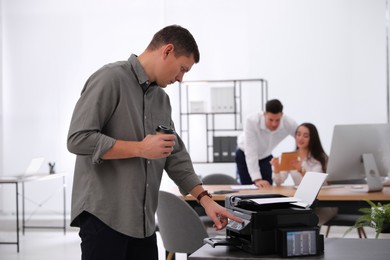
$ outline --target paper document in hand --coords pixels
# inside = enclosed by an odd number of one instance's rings
[[[281,154],[280,169],[278,170],[283,171],[290,171],[294,170],[293,163],[294,162],[298,160],[298,153],[296,152],[285,152]]]

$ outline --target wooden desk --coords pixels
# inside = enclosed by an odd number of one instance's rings
[[[317,206],[326,207],[338,207],[351,212],[358,212],[358,208],[369,207],[369,205],[363,200],[370,200],[374,202],[390,203],[390,186],[385,186],[381,192],[364,192],[365,185],[359,185],[363,187],[359,189],[353,188],[357,185],[340,185],[340,186],[328,188],[322,188],[317,197]],[[254,190],[240,190],[236,192],[225,194],[213,194],[215,191],[228,190],[232,190],[230,185],[202,185],[207,190],[214,195],[213,199],[221,205],[224,205],[224,199],[226,195],[259,194],[280,194],[288,196],[293,196],[297,189],[293,186],[273,186],[269,188],[265,188]],[[197,204],[196,199],[190,195],[183,197],[190,205],[195,207]],[[175,187],[169,191],[182,197],[177,187]]]
[[[370,200],[375,201],[390,202],[390,186],[385,186],[381,192],[364,192],[363,189],[352,188],[357,185],[342,185],[338,187],[326,188],[322,188],[317,198],[320,201],[355,201]],[[269,188],[264,188],[256,190],[239,190],[238,192],[234,192],[230,193],[239,195],[244,194],[282,194],[288,196],[293,196],[297,190],[292,186],[273,186]],[[214,193],[215,191],[226,190],[231,190],[231,185],[203,185],[204,189],[209,190],[210,193]],[[227,194],[213,194],[213,199],[216,201],[223,201]],[[190,195],[184,197],[186,201],[197,200]],[[170,191],[180,196],[181,196],[177,188]]]
[[[319,256],[299,257],[304,260],[315,259],[336,260],[345,259],[388,259],[390,254],[389,239],[360,239],[338,238],[326,238],[324,244],[324,254]],[[238,260],[273,259],[286,259],[276,255],[258,256],[253,255],[233,247],[223,246],[217,246],[214,248],[207,244],[206,244],[189,256],[189,260],[214,260],[218,259],[231,260]]]
[[[19,235],[19,202],[18,195],[21,195],[22,201],[22,225],[23,235],[26,228],[61,228],[66,234],[66,173],[57,173],[53,174],[37,174],[22,176],[0,176],[0,184],[10,184],[15,185],[15,192],[16,214],[15,220],[16,222],[16,232],[17,237],[16,241],[6,242],[0,242],[0,244],[15,244],[17,247],[17,252],[19,252],[19,246],[20,242]],[[29,182],[38,181],[43,181],[52,180],[58,178],[62,178],[63,205],[63,226],[27,226],[25,219],[25,183]],[[22,186],[22,192],[23,193],[19,194],[19,184],[23,185]]]

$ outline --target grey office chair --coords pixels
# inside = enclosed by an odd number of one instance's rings
[[[207,175],[201,179],[204,185],[239,185],[239,182],[234,178],[229,175],[221,173],[215,173]]]
[[[240,185],[240,183],[234,178],[229,175],[222,173],[212,173],[202,178],[202,183],[205,185]],[[198,214],[200,217],[203,224],[208,228],[212,227],[213,226],[213,222],[211,220],[206,214],[203,208],[204,207],[198,206],[200,207],[195,208],[195,210]]]
[[[360,216],[359,214],[352,214],[340,213],[342,214],[338,214],[334,217],[325,223],[323,224],[327,226],[325,237],[328,237],[330,232],[331,226],[352,226],[354,225],[356,221]],[[359,227],[358,229],[357,227],[357,231],[359,238],[367,238],[367,236],[363,227]]]
[[[338,207],[338,213],[332,218],[325,223],[323,225],[327,226],[325,234],[326,239],[329,236],[330,230],[332,226],[342,226],[349,227],[354,225],[356,221],[362,214],[358,209],[353,207],[348,206]],[[343,180],[343,181],[339,183],[337,182],[333,182],[328,184],[362,184],[361,180]],[[367,236],[363,227],[359,228],[357,228],[357,231],[359,238],[367,238]]]
[[[197,213],[191,207],[188,203],[171,193],[163,191],[159,191],[159,202],[157,210],[157,217],[160,234],[165,248],[168,253],[167,260],[171,260],[175,253],[183,253],[190,254],[194,252],[202,246],[203,246],[203,239],[209,236],[205,227],[202,223]]]

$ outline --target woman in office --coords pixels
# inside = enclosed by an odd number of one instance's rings
[[[281,185],[287,178],[290,173],[295,185],[299,185],[305,173],[309,171],[314,172],[320,172],[325,173],[327,164],[328,157],[323,148],[321,143],[317,129],[312,123],[303,123],[297,127],[295,134],[296,146],[296,150],[298,154],[298,160],[292,162],[291,166],[294,170],[288,172],[284,171],[279,171],[280,167],[279,158],[275,157],[271,161],[273,168],[273,180],[276,185]],[[317,207],[315,211],[319,219],[319,225],[321,226],[336,215],[338,211],[338,208],[332,207]]]
[[[280,164],[278,156],[274,158],[270,161],[273,167],[273,180],[276,185],[281,185],[287,178],[290,173],[295,185],[299,185],[306,171],[319,172],[326,173],[326,168],[328,157],[324,151],[319,136],[317,129],[313,124],[309,123],[303,123],[297,127],[295,134],[296,146],[296,150],[298,154],[298,160],[292,162],[290,167],[294,170],[288,172],[284,171],[280,171]]]

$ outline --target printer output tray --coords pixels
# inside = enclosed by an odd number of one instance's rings
[[[262,204],[258,204],[251,199],[276,199],[280,198],[282,199],[290,197],[284,195],[278,194],[250,194],[248,195],[233,195],[225,197],[225,204],[227,207],[232,209],[235,208],[257,212],[267,210],[285,209],[295,207],[290,201],[283,201],[274,203]]]

